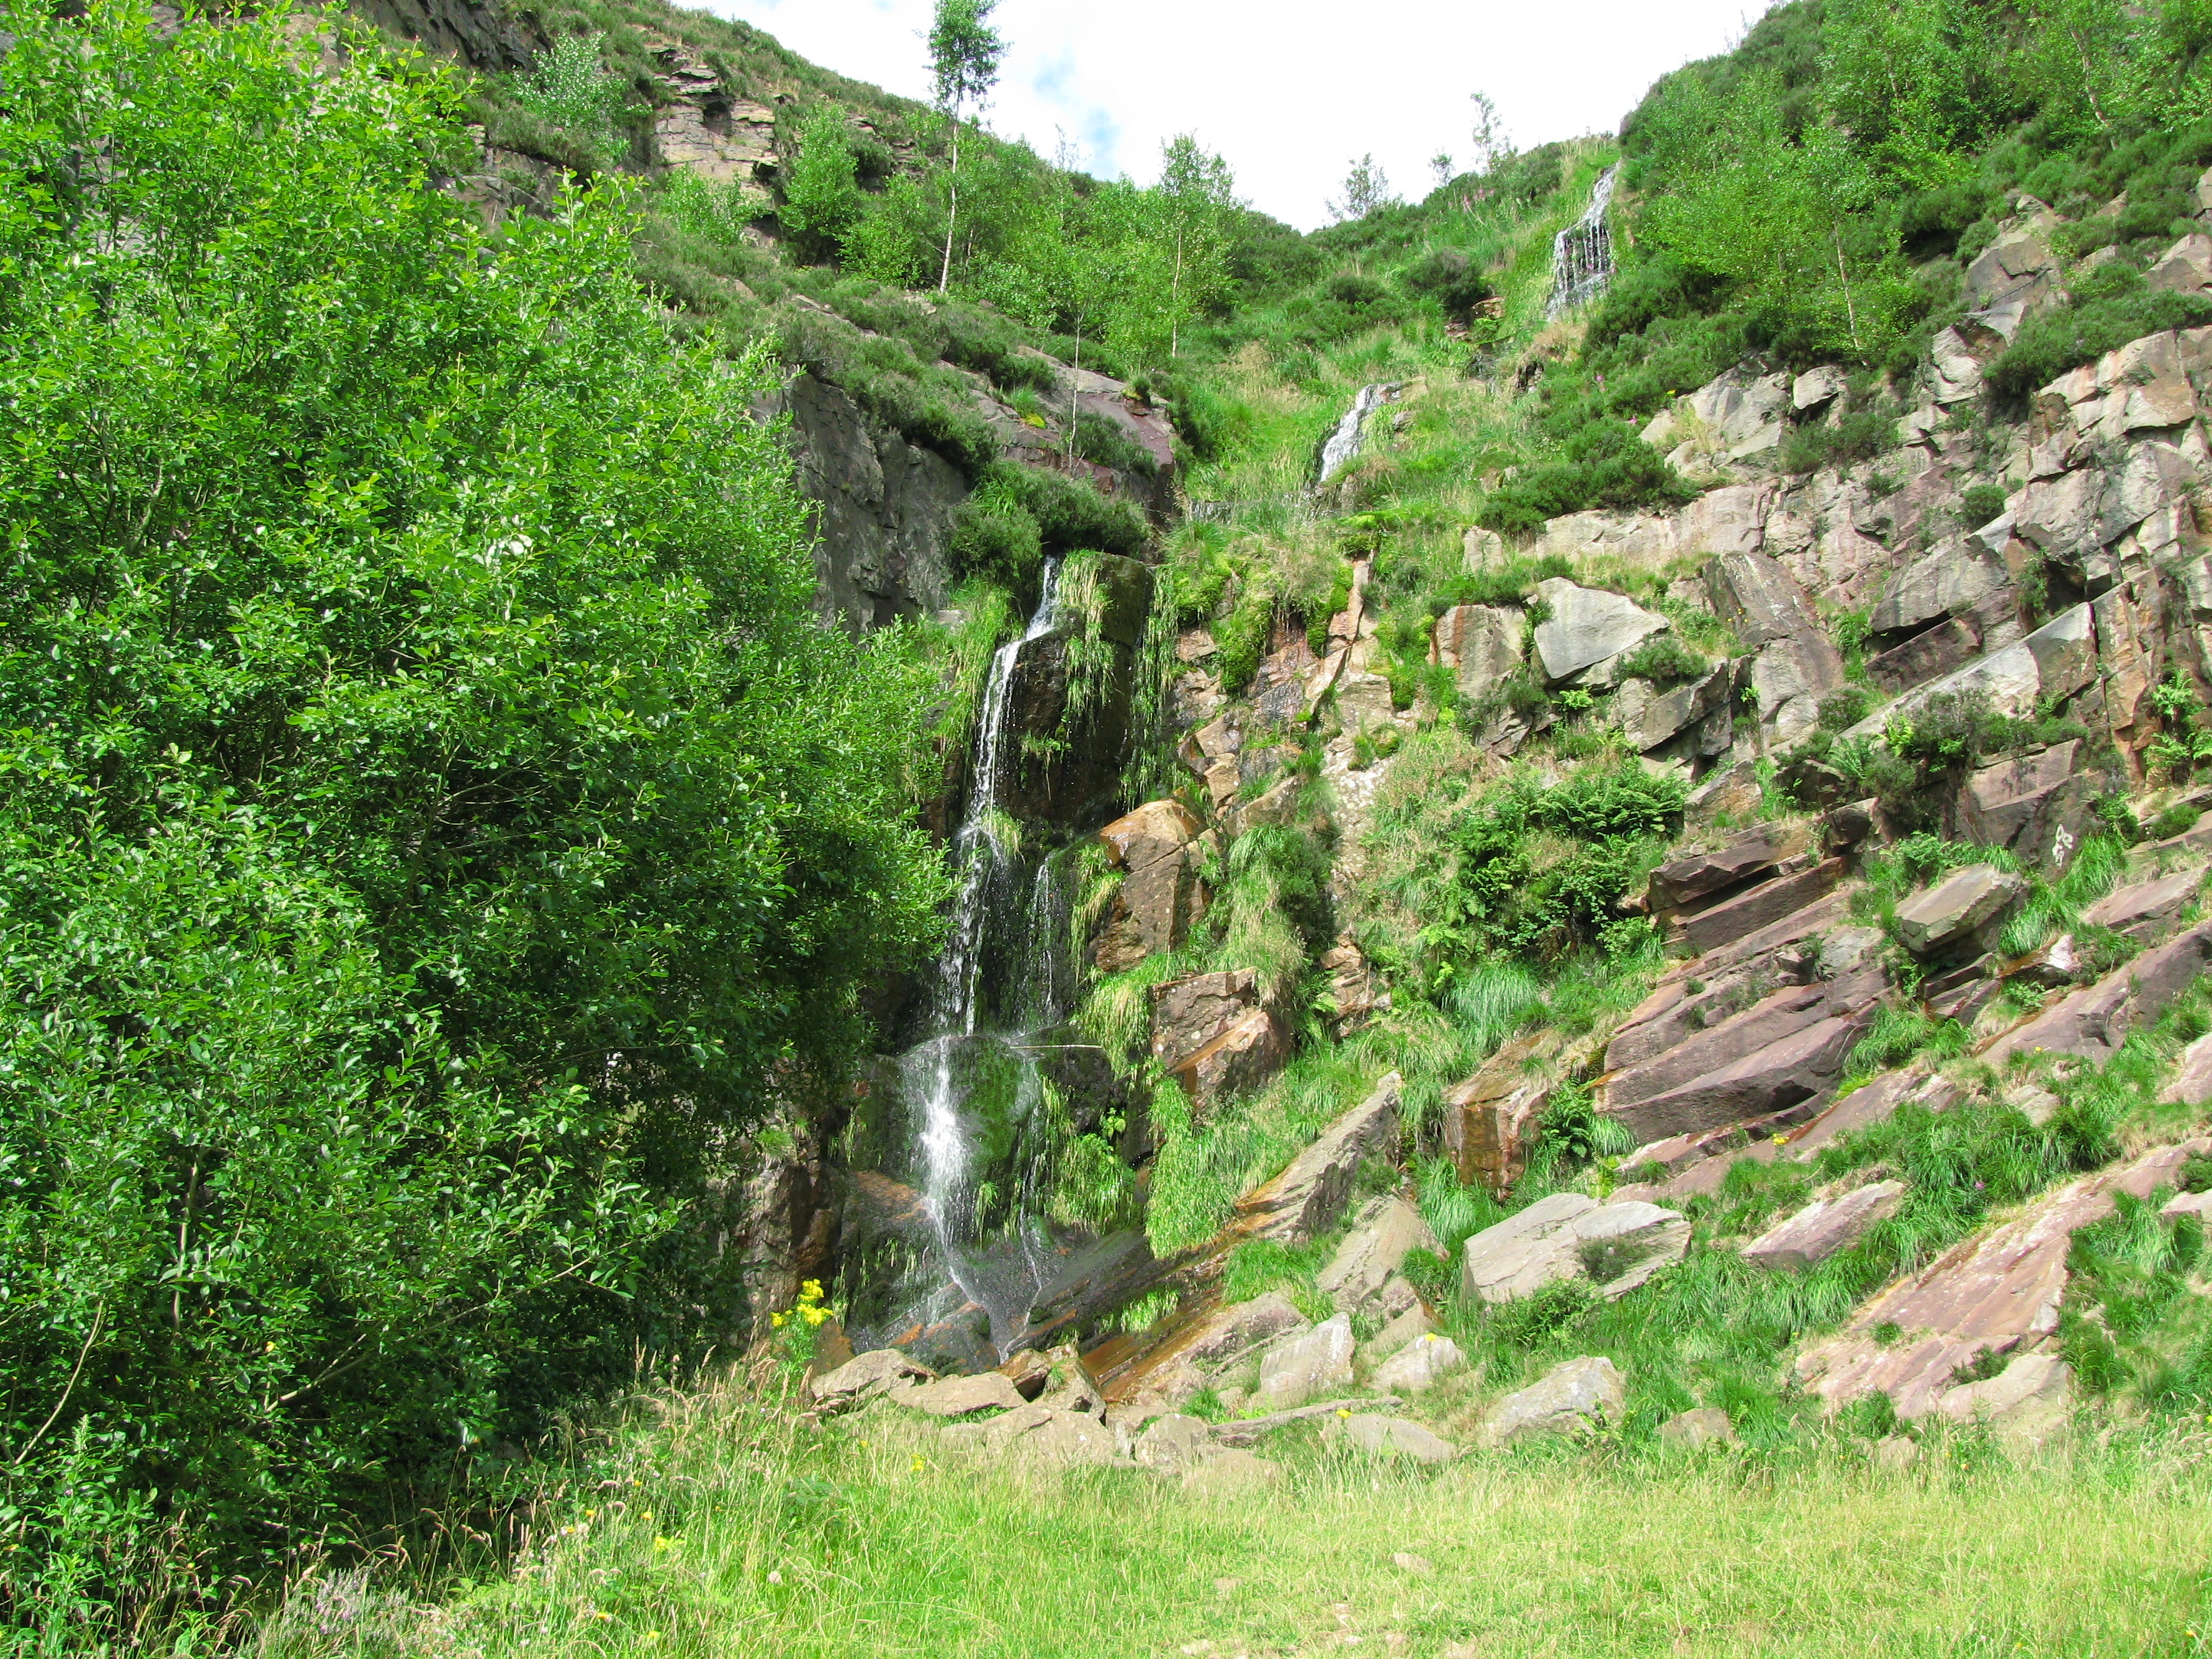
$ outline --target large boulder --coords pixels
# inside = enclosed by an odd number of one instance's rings
[[[1316,1276],[1316,1287],[1344,1311],[1358,1310],[1374,1301],[1413,1248],[1440,1255],[1443,1247],[1413,1205],[1400,1194],[1378,1195],[1361,1209],[1332,1260]]]
[[[1828,1018],[1857,1014],[1880,997],[1887,980],[1879,966],[1856,971],[1839,981],[1784,986],[1738,1012],[1694,1030],[1645,1062],[1608,1073],[1597,1087],[1599,1109],[1614,1114],[1717,1071]]]
[[[1731,369],[1661,410],[1642,431],[1643,440],[1668,455],[1669,464],[1684,471],[1699,471],[1763,456],[1779,447],[1787,433],[1785,417],[1792,406],[1792,377],[1784,374],[1755,376],[1742,369]]]
[[[1547,680],[1556,684],[1625,653],[1650,635],[1670,627],[1666,617],[1645,611],[1620,593],[1582,587],[1566,578],[1553,578],[1538,584],[1537,593],[1550,612],[1534,630],[1538,660]]]
[[[2015,643],[1984,655],[1952,673],[1914,687],[1843,734],[1850,740],[1879,738],[1893,721],[1913,717],[1936,696],[1957,696],[1971,693],[1986,696],[1994,713],[2023,718],[2034,714],[2039,700],[2066,698],[2090,684],[2097,670],[2096,638],[2091,606],[2081,604],[2069,610]]]
[[[1809,730],[1817,723],[1819,702],[1844,686],[1844,663],[1803,590],[1778,562],[1762,552],[1737,551],[1717,556],[1705,568],[1705,582],[1715,613],[1732,625],[1743,642],[1756,653],[1749,677],[1761,726],[1771,737],[1786,739]]]
[[[1364,1413],[1324,1419],[1323,1443],[1335,1444],[1372,1455],[1407,1458],[1414,1462],[1431,1465],[1449,1462],[1458,1456],[1457,1449],[1420,1424],[1402,1419]]]
[[[1463,702],[1474,702],[1490,693],[1517,671],[1522,661],[1522,614],[1517,608],[1463,605],[1449,610],[1437,620],[1432,637],[1432,650],[1437,660],[1454,669]]]
[[[1169,1072],[1220,1036],[1260,1004],[1255,971],[1247,969],[1185,975],[1151,988],[1151,1051]]]
[[[1304,1333],[1279,1342],[1261,1360],[1255,1401],[1273,1411],[1302,1406],[1319,1393],[1340,1391],[1352,1382],[1354,1343],[1348,1315],[1340,1314]]]
[[[1960,828],[1967,837],[1979,844],[2008,848],[2024,863],[2062,875],[2093,825],[2096,799],[2109,790],[2112,781],[2102,774],[2075,771],[2079,741],[2069,741],[1982,768],[1967,781],[1960,799]]]
[[[1268,1009],[1255,1008],[1245,1012],[1200,1048],[1181,1058],[1167,1068],[1191,1101],[1194,1111],[1203,1114],[1216,1100],[1226,1095],[1255,1088],[1279,1072],[1289,1057],[1290,1045],[1287,1034]]]
[[[1387,1075],[1364,1101],[1342,1115],[1280,1174],[1237,1200],[1235,1216],[1248,1237],[1273,1238],[1289,1243],[1312,1238],[1334,1225],[1349,1197],[1359,1167],[1369,1159],[1395,1162],[1399,1135],[1401,1078],[1395,1072]]]
[[[1955,871],[1940,883],[1899,904],[1894,915],[1899,941],[1916,956],[1925,957],[1968,946],[1992,924],[2002,919],[2027,890],[2023,878],[1988,864],[1976,864]]]
[[[1809,841],[1805,832],[1798,827],[1765,823],[1739,834],[1717,848],[1680,854],[1654,871],[1647,883],[1648,902],[1656,912],[1683,908],[1766,873],[1777,865],[1804,850]]]
[[[1622,1296],[1687,1253],[1690,1227],[1680,1213],[1637,1200],[1601,1206],[1583,1194],[1564,1193],[1552,1195],[1468,1239],[1462,1251],[1462,1288],[1469,1302],[1493,1304],[1526,1297],[1553,1283],[1577,1279],[1590,1281],[1609,1299]]]
[[[1902,1182],[1888,1180],[1870,1183],[1831,1199],[1816,1200],[1784,1218],[1744,1248],[1743,1259],[1770,1268],[1797,1270],[1810,1267],[1852,1245],[1878,1222],[1895,1215],[1901,1207],[1907,1190]]]
[[[1495,1448],[1525,1438],[1583,1431],[1620,1422],[1626,1410],[1625,1381],[1611,1359],[1601,1357],[1583,1357],[1564,1362],[1529,1388],[1505,1396],[1485,1415],[1478,1432],[1483,1443]]]
[[[900,1404],[933,1416],[952,1418],[987,1410],[1003,1410],[1018,1407],[1026,1403],[1014,1382],[997,1370],[969,1375],[951,1376],[899,1390],[895,1396]]]

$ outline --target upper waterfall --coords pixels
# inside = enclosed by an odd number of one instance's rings
[[[1558,232],[1553,242],[1553,287],[1546,307],[1548,319],[1584,304],[1604,291],[1613,274],[1613,255],[1607,216],[1618,171],[1618,163],[1606,168],[1596,179],[1589,207],[1575,223]]]

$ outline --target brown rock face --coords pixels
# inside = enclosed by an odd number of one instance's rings
[[[1901,1417],[1917,1418],[1933,1407],[1959,1370],[1989,1352],[2003,1353],[2056,1333],[2071,1238],[2077,1230],[2112,1213],[2117,1191],[2142,1199],[2160,1185],[2171,1186],[2185,1158],[2212,1143],[2195,1141],[2148,1151],[2124,1168],[2078,1180],[2043,1198],[2014,1220],[1963,1240],[1921,1272],[1891,1286],[1863,1306],[1838,1334],[1808,1349],[1796,1362],[1796,1376],[1832,1408],[1872,1391],[1888,1394]],[[1908,1334],[1901,1341],[1886,1345],[1875,1333],[1889,1325]]]
[[[1124,971],[1152,953],[1176,949],[1204,908],[1203,889],[1197,878],[1199,862],[1194,844],[1200,830],[1197,819],[1178,802],[1163,799],[1141,805],[1099,832],[1100,839],[1126,876],[1094,949],[1094,958],[1102,974]]]
[[[1255,1087],[1280,1070],[1289,1055],[1289,1040],[1279,1024],[1266,1009],[1255,1008],[1245,1013],[1201,1048],[1176,1063],[1170,1071],[1191,1100],[1194,1111],[1203,1111],[1223,1096]]]
[[[1998,1066],[2014,1055],[2045,1052],[2102,1060],[2118,1048],[2130,1030],[2154,1018],[2212,964],[2212,921],[2194,927],[2171,942],[2145,954],[2095,983],[2071,994],[1986,1047],[1982,1058]]]
[[[1843,1017],[1826,1017],[1755,1052],[1686,1083],[1608,1113],[1644,1142],[1735,1124],[1814,1102],[1834,1085],[1850,1048],[1863,1030],[1869,1016],[1863,1012]]]
[[[2203,871],[2193,868],[2148,882],[2120,888],[2095,902],[2083,913],[2083,921],[2091,926],[2111,928],[2145,941],[2157,937],[2195,895],[2203,881]]]
[[[1599,1109],[1614,1115],[1727,1067],[1830,1018],[1856,1015],[1870,1006],[1886,987],[1886,975],[1876,967],[1858,971],[1842,981],[1788,987],[1774,992],[1747,1009],[1692,1034],[1647,1062],[1609,1075],[1598,1085]]]
[[[1703,955],[1720,946],[1735,944],[1791,915],[1832,890],[1844,870],[1842,860],[1830,860],[1797,873],[1755,885],[1723,902],[1682,920],[1677,939],[1690,954]]]
[[[1716,850],[1691,853],[1674,859],[1653,872],[1648,884],[1649,901],[1654,910],[1680,908],[1746,882],[1803,849],[1808,841],[1802,830],[1763,823],[1741,835]]]
[[[1249,969],[1191,975],[1152,988],[1152,1053],[1170,1071],[1214,1040],[1258,1005],[1256,974]]]
[[[1843,1136],[1888,1119],[1899,1107],[1911,1102],[1932,1112],[1945,1110],[1956,1103],[1960,1092],[1954,1084],[1908,1066],[1881,1075],[1845,1096],[1790,1139],[1790,1150],[1793,1158],[1805,1158]]]
[[[1524,1171],[1535,1121],[1548,1088],[1547,1081],[1528,1073],[1528,1063],[1549,1054],[1559,1047],[1557,1034],[1547,1030],[1516,1039],[1501,1047],[1470,1080],[1448,1091],[1443,1100],[1442,1146],[1465,1182],[1500,1194],[1510,1188]]]
[[[1876,1223],[1897,1213],[1907,1192],[1901,1182],[1884,1181],[1862,1187],[1833,1199],[1816,1201],[1793,1213],[1743,1249],[1743,1259],[1771,1268],[1798,1270],[1817,1263],[1856,1243]]]
[[[1237,1200],[1234,1212],[1249,1236],[1296,1243],[1327,1231],[1342,1212],[1361,1162],[1371,1158],[1395,1162],[1399,1133],[1400,1077],[1394,1072],[1384,1078],[1368,1098],[1341,1116],[1279,1175]]]
[[[1939,884],[1900,904],[1895,912],[1898,939],[1917,956],[1928,957],[1966,948],[1980,932],[2002,918],[2026,891],[2026,884],[2018,877],[1989,865],[1973,865],[1955,872]]]

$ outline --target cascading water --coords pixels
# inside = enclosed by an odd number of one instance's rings
[[[1365,422],[1374,410],[1394,398],[1402,388],[1401,382],[1381,382],[1364,386],[1322,447],[1315,477],[1316,489],[1357,458],[1364,445]]]
[[[1554,238],[1554,283],[1547,307],[1547,319],[1556,319],[1563,313],[1585,304],[1605,290],[1613,273],[1613,257],[1607,216],[1618,168],[1617,165],[1607,168],[1596,180],[1589,208],[1576,223],[1559,231]]]
[[[1060,567],[1053,561],[1045,568],[1041,600],[1022,635],[994,653],[979,714],[976,751],[966,814],[951,842],[959,878],[949,938],[935,964],[927,1036],[899,1059],[900,1085],[915,1142],[910,1161],[939,1272],[959,1298],[988,1311],[992,1340],[1001,1351],[1022,1327],[1048,1265],[1040,1239],[1018,1213],[1008,1247],[976,1251],[978,1198],[976,1133],[969,1109],[978,1088],[994,1086],[1003,1098],[1000,1121],[1019,1126],[1032,1121],[1041,1097],[1040,1079],[1025,1048],[1028,1032],[1057,1017],[1058,967],[1051,959],[1054,866],[1048,860],[1027,885],[1025,957],[1034,957],[1022,988],[1021,1030],[988,1031],[981,979],[996,899],[1004,898],[1018,857],[1018,836],[1001,805],[1012,684],[1024,648],[1051,630],[1056,617]],[[919,1318],[951,1311],[941,1295],[926,1297]]]

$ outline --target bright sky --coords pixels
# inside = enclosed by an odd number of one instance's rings
[[[1433,0],[1329,7],[1307,0],[1132,0],[1077,5],[1064,0],[1002,0],[994,20],[1010,46],[987,123],[1003,136],[1024,138],[1048,159],[1063,133],[1093,174],[1153,179],[1162,141],[1186,130],[1231,161],[1242,197],[1301,229],[1319,226],[1353,158],[1371,152],[1398,193],[1416,198],[1431,187],[1428,159],[1441,150],[1467,157],[1473,91],[1489,94],[1516,148],[1614,129],[1656,78],[1686,62],[1725,50],[1765,8],[1763,0]],[[925,43],[933,0],[702,0],[708,9],[754,23],[809,60],[908,97],[927,99],[930,91]]]

